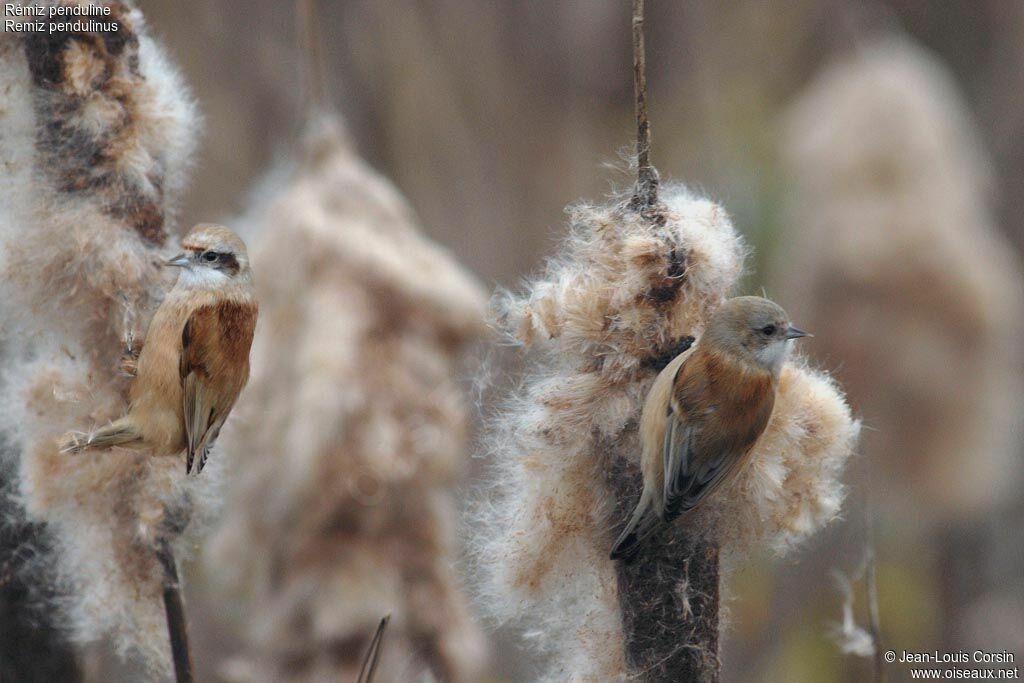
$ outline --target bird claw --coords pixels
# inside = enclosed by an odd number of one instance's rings
[[[119,363],[119,368],[124,375],[131,377],[137,376],[138,368],[138,362],[137,357],[132,357],[122,357]]]
[[[122,374],[132,377],[137,376],[138,368],[138,360],[141,353],[141,343],[137,343],[133,332],[129,330],[125,333],[124,341],[125,347],[121,358],[118,364]]]

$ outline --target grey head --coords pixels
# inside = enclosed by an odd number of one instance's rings
[[[810,335],[792,324],[783,308],[770,300],[755,296],[742,296],[726,300],[713,314],[704,336],[711,347],[753,363],[777,375],[786,357],[790,340]]]

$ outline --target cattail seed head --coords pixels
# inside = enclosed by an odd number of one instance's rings
[[[158,264],[174,223],[174,204],[185,180],[198,122],[190,93],[147,32],[140,12],[128,3],[112,2],[107,5],[119,30],[108,33],[5,33],[0,40],[0,87],[5,93],[5,105],[0,111],[0,164],[6,169],[0,201],[0,316],[3,320],[0,422],[9,457],[17,459],[17,499],[27,519],[45,525],[45,550],[27,571],[46,569],[57,584],[58,602],[72,636],[80,642],[110,637],[120,652],[136,651],[152,673],[165,673],[170,665],[162,597],[162,572],[153,552],[157,539],[176,540],[180,551],[182,529],[200,526],[213,502],[217,474],[187,483],[181,460],[123,447],[71,457],[58,452],[56,438],[71,430],[87,430],[125,414],[129,381],[118,369],[126,337],[143,338],[147,321],[168,283]]]
[[[712,311],[727,297],[741,275],[745,250],[724,209],[678,185],[662,184],[659,221],[633,212],[624,197],[602,206],[584,205],[572,209],[569,235],[541,274],[526,283],[523,294],[500,293],[494,303],[499,328],[526,350],[527,368],[519,385],[494,407],[484,445],[493,465],[493,485],[475,507],[474,553],[483,578],[478,586],[481,602],[496,620],[518,622],[539,650],[553,655],[546,680],[621,680],[628,676],[615,567],[608,557],[614,536],[624,520],[615,495],[637,471],[640,453],[637,424],[645,396],[657,372],[695,336],[698,340]],[[774,414],[741,480],[707,501],[694,522],[722,542],[725,551],[739,556],[756,543],[786,550],[836,516],[844,492],[838,478],[858,431],[848,408],[833,382],[794,359],[785,366]]]

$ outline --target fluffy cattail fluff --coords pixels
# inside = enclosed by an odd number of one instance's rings
[[[262,200],[241,223],[250,232],[261,303],[261,324],[254,343],[253,382],[236,409],[238,423],[219,440],[236,464],[224,519],[211,546],[211,575],[228,580],[248,620],[248,658],[254,681],[354,680],[367,646],[382,615],[391,614],[379,676],[384,680],[412,680],[428,666],[440,681],[477,681],[485,647],[455,573],[454,504],[452,490],[465,460],[469,422],[468,398],[460,380],[465,347],[483,332],[484,295],[478,284],[448,253],[420,235],[411,210],[393,186],[369,169],[350,147],[335,120],[320,120],[298,167],[274,176],[278,182],[260,190]]]
[[[689,336],[699,337],[711,312],[729,293],[742,272],[744,248],[723,208],[678,186],[662,186],[664,223],[656,226],[617,200],[606,206],[579,205],[571,213],[571,230],[559,253],[522,294],[497,298],[497,316],[511,337],[528,349],[528,369],[521,385],[494,412],[486,444],[495,468],[493,489],[477,507],[474,553],[486,578],[480,589],[484,604],[497,619],[518,621],[537,646],[553,655],[549,680],[606,681],[628,677],[614,565],[608,552],[629,511],[617,504],[609,481],[625,469],[637,470],[640,452],[636,428],[642,403],[653,378]],[[753,464],[735,485],[708,499],[697,523],[720,539],[727,553],[741,552],[756,542],[785,550],[836,516],[843,496],[839,476],[858,430],[842,397],[828,378],[795,359],[784,368],[773,418],[756,448]],[[688,600],[686,586],[680,586],[682,605]]]
[[[871,431],[865,438],[865,449],[883,473],[877,483],[897,482],[891,496],[933,516],[980,512],[1017,489],[1015,420],[1020,413],[1021,370],[1014,346],[1020,338],[1023,306],[1021,269],[1012,249],[994,225],[988,201],[990,174],[976,131],[950,77],[933,57],[901,36],[874,39],[821,73],[789,112],[783,145],[793,184],[788,250],[774,277],[792,315],[812,329],[829,331],[807,348],[837,368]]]
[[[168,670],[169,660],[160,571],[152,549],[158,537],[174,537],[202,515],[202,502],[216,475],[185,482],[183,461],[130,450],[91,451],[75,458],[58,453],[56,439],[69,430],[84,430],[124,414],[129,380],[117,369],[127,336],[142,337],[148,317],[165,286],[158,251],[168,237],[173,205],[185,179],[197,123],[189,93],[156,44],[147,37],[141,13],[123,2],[110,2],[111,15],[101,20],[118,24],[116,33],[0,33],[0,168],[0,354],[0,427],[17,480],[9,486],[28,519],[45,525],[47,551],[36,564],[21,568],[37,581],[48,568],[57,584],[64,621],[75,638],[84,641],[110,636],[121,651],[137,650],[154,673]]]

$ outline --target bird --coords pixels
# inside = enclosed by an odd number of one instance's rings
[[[71,432],[59,441],[60,452],[74,454],[89,449],[102,449],[118,446],[147,448],[158,454],[186,453],[186,474],[201,473],[207,461],[209,453],[249,376],[249,354],[259,310],[246,245],[232,230],[223,226],[205,223],[196,225],[182,240],[183,252],[164,264],[181,269],[176,281],[155,312],[134,366],[135,378],[129,390],[129,407],[126,415],[90,433]]]
[[[700,505],[718,489],[736,477],[749,462],[752,449],[767,425],[773,410],[779,378],[792,340],[812,335],[792,325],[783,307],[763,297],[745,296],[725,300],[712,314],[701,338],[666,365],[657,376],[645,400],[639,425],[643,487],[639,502],[611,550],[611,559],[631,560],[651,533]]]

